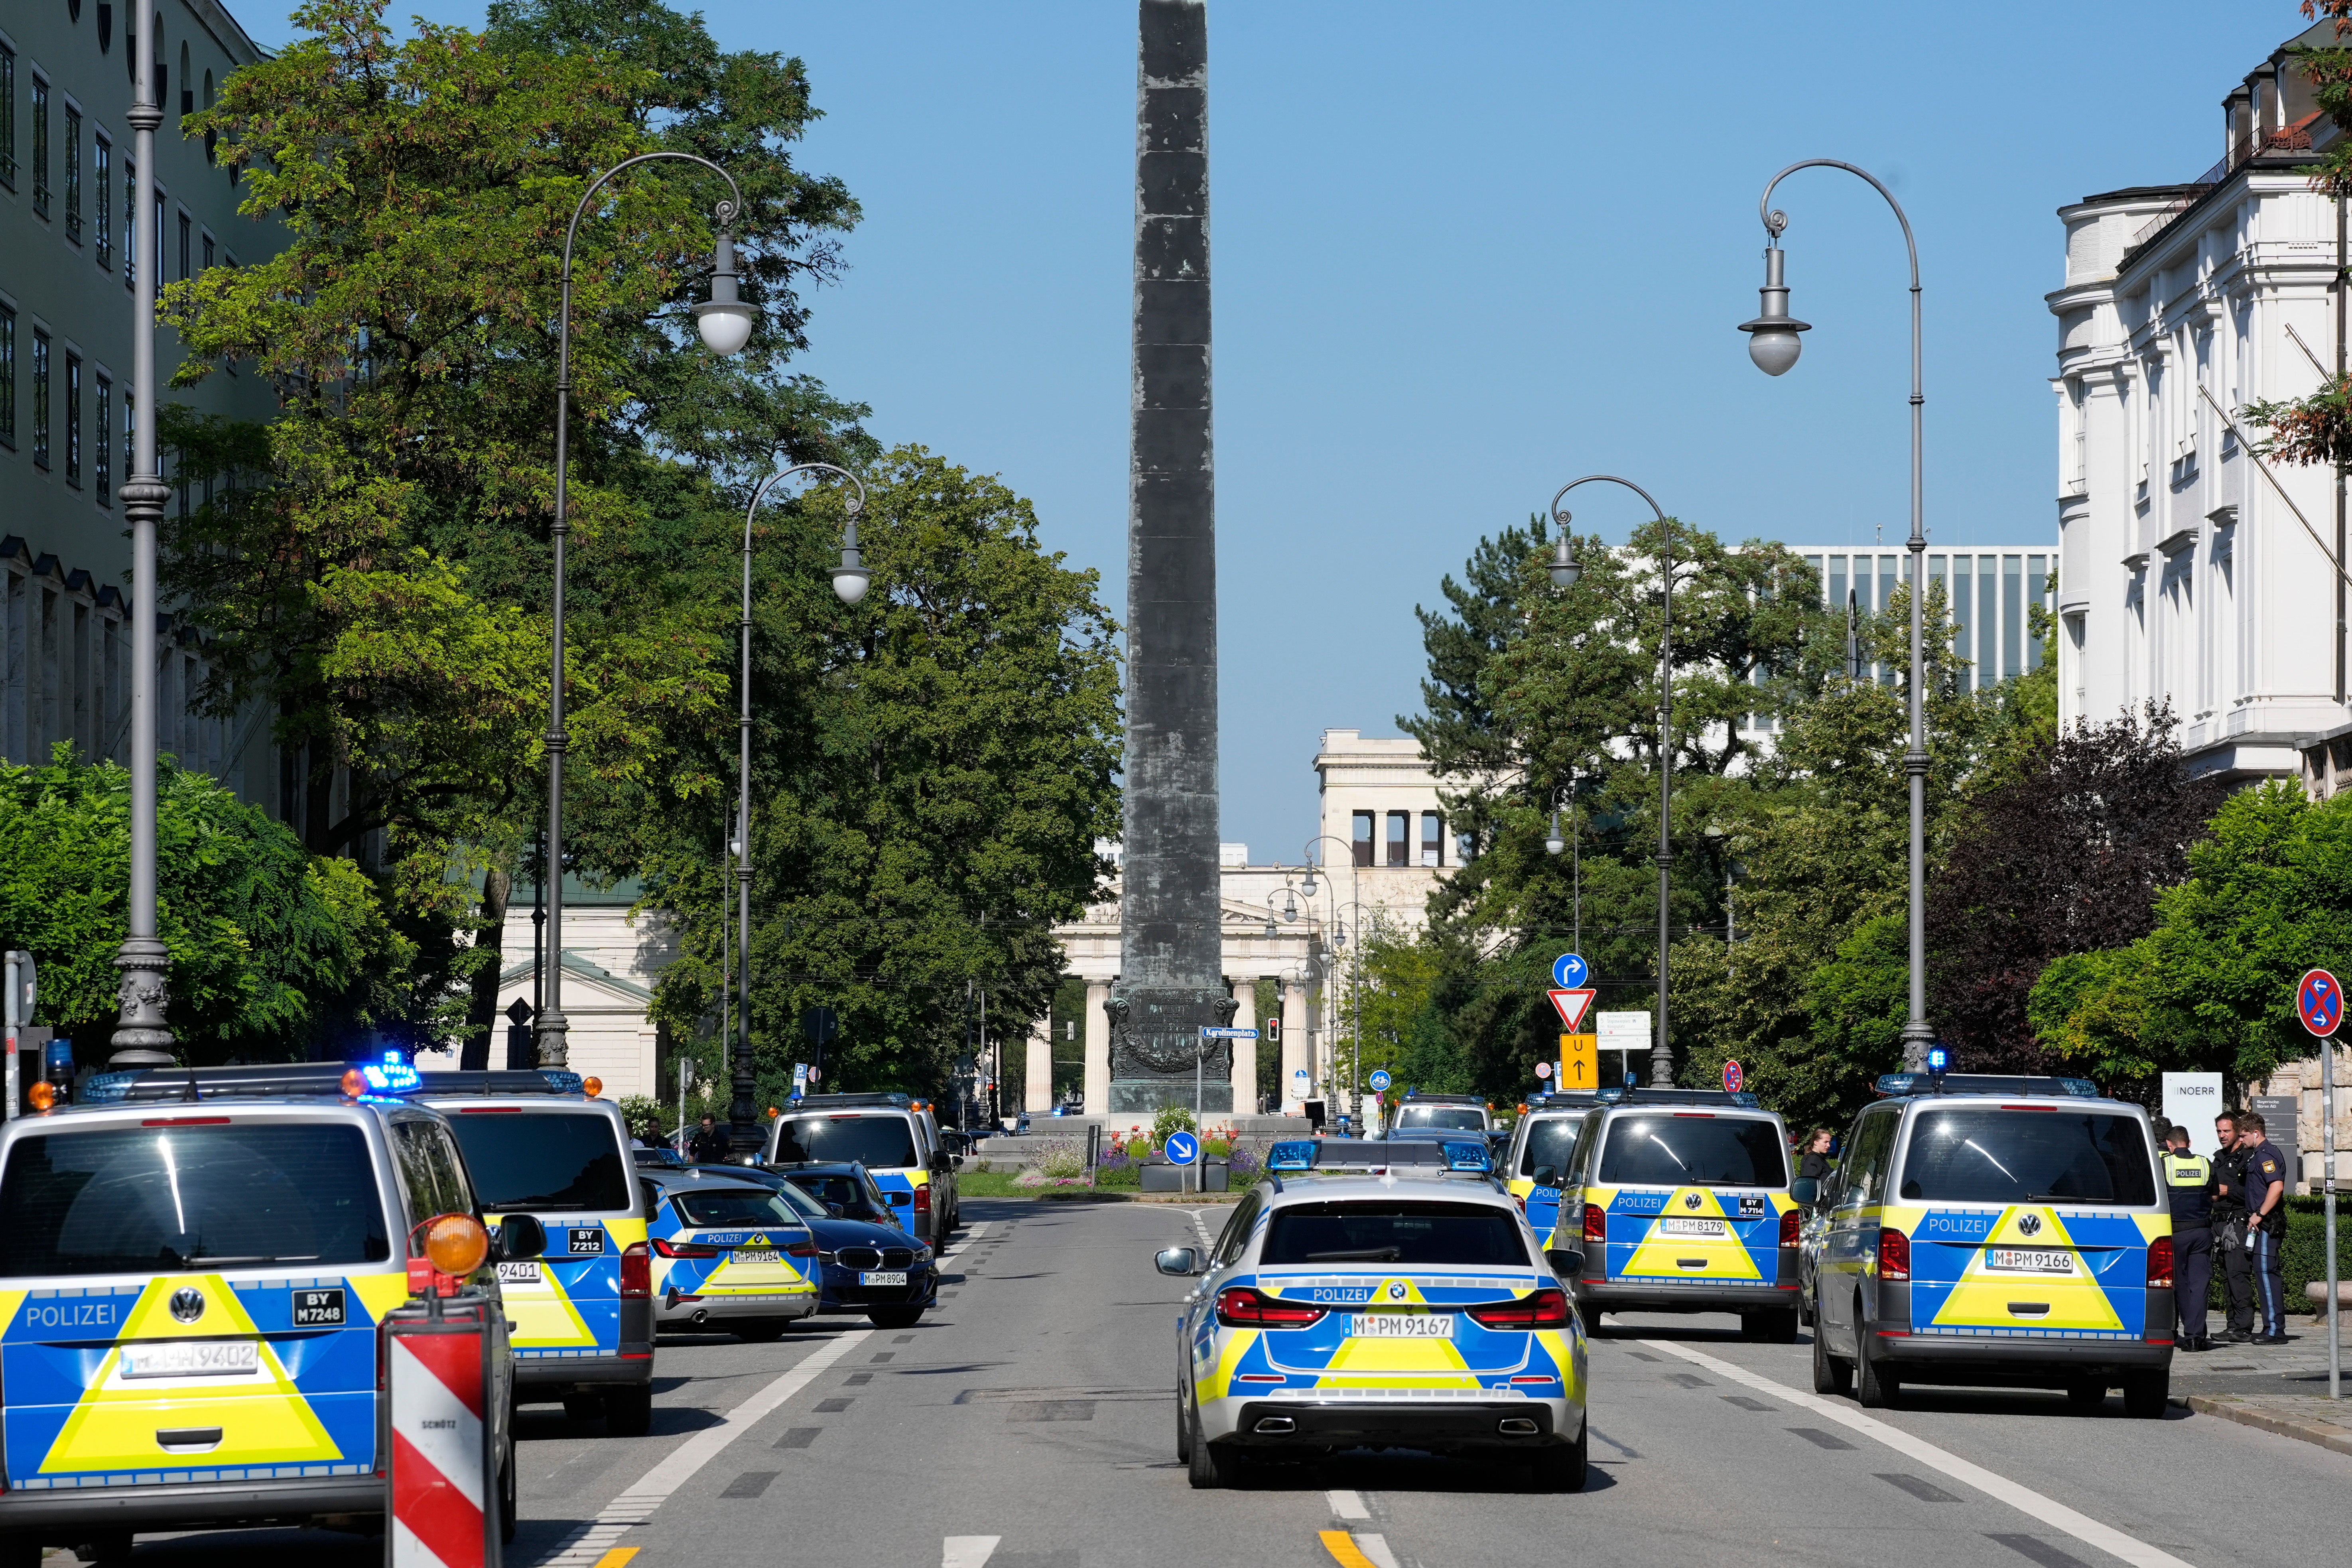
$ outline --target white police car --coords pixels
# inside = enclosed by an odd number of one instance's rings
[[[1587,1471],[1585,1332],[1554,1268],[1573,1274],[1582,1260],[1571,1252],[1546,1257],[1511,1197],[1491,1177],[1485,1142],[1397,1142],[1329,1140],[1276,1143],[1265,1179],[1240,1202],[1209,1255],[1181,1247],[1158,1255],[1160,1272],[1201,1279],[1179,1318],[1178,1447],[1196,1488],[1224,1485],[1258,1457],[1283,1451],[1319,1453],[1366,1447],[1504,1455],[1520,1461],[1541,1489],[1580,1490]]]

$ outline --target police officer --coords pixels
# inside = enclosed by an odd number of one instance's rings
[[[2288,1343],[2284,1322],[2284,1295],[2279,1251],[2285,1231],[2285,1160],[2283,1152],[2268,1140],[2264,1121],[2258,1113],[2247,1112],[2238,1118],[2241,1144],[2247,1152],[2245,1200],[2249,1210],[2248,1237],[2253,1279],[2262,1327],[2252,1342],[2260,1345]]]
[[[2248,1342],[2253,1335],[2252,1259],[2245,1235],[2247,1153],[2240,1145],[2238,1113],[2224,1113],[2216,1119],[2217,1154],[2213,1162],[2213,1198],[2210,1220],[2213,1237],[2223,1268],[2229,1302],[2226,1331],[2217,1337],[2224,1342]]]
[[[2207,1317],[2212,1260],[2211,1195],[2212,1171],[2209,1163],[2192,1152],[2187,1129],[2168,1125],[2163,1163],[2171,1219],[2175,1277],[2175,1301],[2179,1322],[2179,1347],[2190,1352],[2210,1350]]]

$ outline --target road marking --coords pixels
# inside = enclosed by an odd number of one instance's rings
[[[1319,1532],[1320,1541],[1330,1556],[1341,1568],[1384,1568],[1360,1548],[1357,1539],[1345,1531],[1328,1530]],[[1386,1568],[1393,1568],[1392,1561]]]
[[[1327,1495],[1333,1516],[1344,1520],[1369,1520],[1370,1515],[1359,1492],[1352,1490],[1332,1490]]]
[[[1002,1539],[998,1536],[958,1536],[944,1538],[941,1568],[983,1568]]]
[[[1379,1568],[1400,1568],[1382,1534],[1367,1532],[1355,1535],[1356,1544],[1367,1558]]]
[[[625,1547],[609,1550],[598,1561],[594,1568],[624,1568],[626,1563],[638,1553],[641,1549],[634,1547]]]
[[[862,1329],[845,1332],[800,1362],[741,1404],[719,1415],[719,1424],[697,1434],[629,1486],[579,1532],[543,1561],[553,1568],[617,1568],[625,1559],[614,1560],[611,1555],[622,1533],[648,1521],[667,1498],[734,1440],[799,1392],[874,1331]]]
[[[1643,1341],[1649,1347],[1704,1367],[1751,1388],[1805,1408],[1874,1439],[2085,1543],[2139,1568],[2193,1568],[2188,1563],[1994,1472],[1986,1469],[1893,1426],[1832,1401],[1790,1387],[1741,1367],[1671,1342]]]

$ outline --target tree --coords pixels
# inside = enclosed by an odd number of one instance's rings
[[[338,1049],[362,1030],[413,1016],[417,1002],[399,983],[410,955],[385,922],[370,883],[345,860],[306,856],[293,833],[208,779],[163,761],[158,792],[158,932],[169,948],[172,1026],[187,1063],[299,1058],[311,1045]],[[65,1035],[80,1036],[82,1062],[102,1061],[118,1008],[119,973],[110,961],[127,932],[130,773],[113,763],[82,763],[61,743],[45,766],[0,763],[0,923],[37,963],[40,982],[37,1016]]]

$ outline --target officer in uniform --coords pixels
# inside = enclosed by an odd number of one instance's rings
[[[2207,1318],[2212,1260],[2211,1199],[2212,1171],[2209,1163],[2192,1152],[2186,1128],[2168,1126],[2163,1163],[2171,1217],[2177,1310],[2179,1321],[2179,1346],[2189,1352],[2210,1350]]]
[[[2249,1111],[2239,1118],[2241,1145],[2246,1147],[2246,1202],[2249,1213],[2247,1232],[2262,1330],[2252,1340],[2256,1344],[2284,1344],[2288,1342],[2284,1322],[2284,1292],[2279,1251],[2285,1231],[2286,1163],[2283,1152],[2268,1140],[2263,1118]]]
[[[2245,1237],[2247,1152],[2241,1145],[2236,1113],[2225,1113],[2215,1120],[2218,1152],[2214,1160],[2210,1226],[2226,1279],[2229,1304],[2226,1331],[2218,1338],[2226,1342],[2247,1342],[2253,1334],[2252,1258]]]

